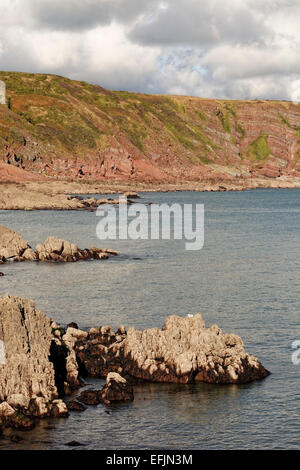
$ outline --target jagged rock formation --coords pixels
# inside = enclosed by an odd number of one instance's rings
[[[89,375],[96,377],[102,377],[113,371],[118,372],[126,377],[156,382],[164,382],[187,383],[197,381],[213,383],[246,383],[266,377],[269,373],[255,357],[245,352],[241,338],[233,334],[223,334],[221,329],[214,325],[206,329],[201,314],[190,317],[183,318],[176,316],[170,316],[166,320],[162,330],[155,328],[149,329],[142,332],[130,327],[128,334],[122,326],[115,334],[109,327],[95,328],[91,329],[85,341],[77,343],[75,347],[76,353],[82,369]]]
[[[41,244],[37,244],[35,252],[30,246],[27,241],[24,240],[21,235],[12,230],[0,225],[0,264],[5,263],[9,258],[19,262],[26,261],[59,262],[74,262],[82,260],[100,259],[107,259],[111,255],[116,255],[119,253],[114,250],[108,249],[102,249],[95,247],[88,249],[79,249],[77,245],[53,236],[47,238],[43,245]]]
[[[6,295],[0,299],[0,338],[5,345],[5,362],[0,365],[0,415],[7,417],[14,416],[14,412],[21,412],[26,415],[42,417],[47,416],[64,416],[68,414],[66,406],[59,398],[55,380],[55,365],[49,361],[50,348],[53,338],[50,319],[45,316],[43,312],[36,309],[32,301]]]
[[[0,263],[3,262],[7,259],[15,257],[21,256],[28,250],[30,250],[30,247],[27,241],[24,240],[21,235],[6,227],[0,225]]]
[[[35,254],[37,259],[40,261],[69,262],[75,262],[80,260],[101,259],[107,259],[111,255],[115,255],[119,254],[116,251],[108,249],[101,249],[94,247],[87,249],[79,249],[77,245],[56,237],[51,236],[47,238],[43,245],[38,243]]]
[[[175,315],[167,318],[161,331],[155,328],[140,332],[133,328],[128,331],[123,350],[126,371],[135,377],[158,382],[178,382],[185,383],[195,381],[200,381],[212,383],[245,383],[265,377],[269,374],[256,358],[245,352],[241,338],[233,334],[222,334],[222,330],[215,324],[206,330],[202,315],[198,314],[192,317],[182,318]]]
[[[122,325],[114,334],[110,327],[91,328],[89,332],[82,331],[74,324],[64,329],[36,309],[32,301],[6,295],[0,299],[0,340],[4,345],[4,358],[0,362],[0,429],[2,424],[21,429],[32,429],[35,417],[59,416],[64,417],[68,416],[68,409],[62,398],[81,386],[80,373],[96,377],[106,377],[106,385],[100,390],[85,389],[79,396],[79,401],[70,401],[69,410],[84,411],[82,403],[90,405],[107,404],[116,401],[134,400],[132,384],[138,380],[161,382],[188,383],[198,381],[213,383],[246,383],[266,377],[269,373],[255,357],[245,352],[241,338],[233,334],[223,334],[220,328],[214,325],[206,329],[200,314],[183,318],[174,315],[167,318],[161,331],[156,328],[148,329],[142,332],[130,327],[128,334]]]
[[[92,377],[106,377],[111,372],[115,372],[122,373],[124,364],[122,360],[123,356],[122,352],[117,350],[119,345],[123,344],[124,340],[126,339],[127,333],[124,326],[120,326],[116,333],[113,333],[112,329],[108,326],[103,326],[99,328],[94,327],[90,329],[88,336],[84,341],[79,341],[74,345],[81,373]]]

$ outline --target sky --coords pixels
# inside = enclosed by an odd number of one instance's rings
[[[151,93],[181,94],[212,98],[245,99],[283,99],[300,101],[300,0],[102,0],[0,0],[0,70],[51,73],[98,84],[106,88]]]

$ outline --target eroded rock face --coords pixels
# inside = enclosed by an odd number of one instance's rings
[[[135,377],[156,382],[178,382],[185,383],[195,381],[200,381],[212,383],[245,383],[265,377],[269,374],[260,363],[257,358],[245,352],[241,338],[233,334],[223,334],[221,329],[216,324],[207,329],[200,313],[194,316],[183,318],[176,316],[170,316],[166,320],[162,330],[154,328],[140,332],[131,327],[122,346],[126,371]]]
[[[26,251],[30,249],[28,242],[23,239],[21,235],[6,227],[0,225],[0,262],[3,262],[10,258],[22,256]]]
[[[0,299],[0,339],[5,346],[5,360],[0,363],[0,414],[6,418],[13,414],[12,411],[23,413],[28,416],[34,416],[41,417],[53,415],[58,416],[67,416],[67,409],[65,403],[58,398],[58,393],[55,381],[55,365],[49,361],[50,347],[53,337],[51,326],[51,320],[45,316],[43,312],[36,309],[32,301],[6,295]]]
[[[166,320],[162,330],[156,328],[148,329],[142,332],[130,327],[128,334],[124,331],[113,334],[106,326],[107,333],[104,337],[102,330],[92,329],[86,342],[75,344],[76,353],[81,366],[85,369],[87,374],[96,377],[106,376],[110,372],[118,372],[126,377],[156,382],[188,383],[198,381],[213,383],[246,383],[266,377],[269,373],[255,357],[245,352],[241,338],[233,334],[223,334],[221,329],[215,325],[206,329],[201,314],[183,318],[176,316],[170,316]]]
[[[124,341],[126,337],[126,330],[124,326],[120,326],[117,332],[114,333],[109,326],[102,326],[99,328],[91,328],[87,338],[83,341],[77,341],[74,346],[81,373],[87,376],[104,378],[111,372],[123,373],[123,352],[118,350],[118,345]]]

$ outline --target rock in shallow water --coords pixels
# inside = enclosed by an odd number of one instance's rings
[[[4,264],[10,259],[17,262],[28,261],[57,262],[74,262],[82,260],[100,260],[109,258],[112,255],[118,255],[118,251],[107,249],[101,249],[96,247],[92,247],[89,249],[79,249],[77,245],[63,239],[53,236],[48,237],[44,243],[45,244],[38,243],[35,251],[31,248],[27,241],[24,240],[21,235],[6,227],[0,225],[0,264]]]
[[[67,407],[69,411],[77,411],[81,412],[86,410],[86,408],[83,404],[76,400],[72,400],[67,403]]]
[[[117,255],[118,253],[112,250],[93,247],[89,249],[79,249],[77,245],[69,242],[63,239],[52,236],[47,238],[43,245],[39,243],[36,247],[36,257],[39,261],[62,262],[74,262],[82,260],[103,259],[107,259],[112,254]]]
[[[92,329],[86,341],[75,344],[76,353],[82,367],[86,369],[87,373],[95,377],[104,377],[109,371],[120,372],[123,376],[155,382],[188,383],[198,381],[213,383],[246,383],[266,377],[269,373],[255,357],[245,352],[241,338],[233,334],[223,334],[221,329],[215,325],[206,329],[201,314],[183,318],[176,316],[170,316],[166,320],[162,330],[155,328],[148,329],[142,332],[132,328],[120,337],[110,332],[105,336],[101,330]]]
[[[269,373],[255,357],[245,352],[241,338],[233,334],[224,334],[216,325],[206,328],[200,314],[183,318],[174,315],[167,318],[162,329],[152,328],[142,332],[130,327],[128,334],[125,328],[121,326],[115,334],[108,325],[93,329],[88,332],[69,326],[66,331],[38,310],[32,301],[6,295],[0,299],[0,339],[2,346],[0,361],[0,420],[11,426],[29,429],[32,424],[31,417],[59,416],[64,417],[68,416],[68,408],[61,398],[81,385],[79,374],[83,373],[96,377],[107,377],[106,384],[102,390],[84,390],[79,397],[80,402],[93,405],[118,401],[133,400],[132,382],[139,380],[158,382],[188,383],[198,381],[214,383],[246,383],[266,377]],[[80,409],[79,405],[70,405],[69,409]]]
[[[6,426],[16,429],[23,430],[31,430],[35,427],[35,423],[33,419],[30,417],[20,412],[16,411],[6,419]]]
[[[26,250],[30,249],[28,242],[23,239],[21,235],[6,227],[0,225],[0,261],[5,262],[8,258],[21,256]]]
[[[65,444],[66,446],[73,447],[77,447],[85,445],[77,441],[73,440],[74,441],[71,441]]]
[[[134,399],[133,388],[131,384],[124,378],[120,374],[116,373],[109,373],[106,379],[106,383],[101,390],[89,389],[85,390],[80,394],[79,398],[80,402],[82,402],[88,405],[98,405],[99,403],[103,403],[108,405],[112,402],[133,401]]]
[[[117,373],[109,373],[107,376],[105,385],[101,391],[100,394],[102,401],[106,402],[106,403],[110,402],[133,401],[134,399],[133,388],[131,384],[127,380]]]
[[[79,401],[87,405],[98,405],[101,401],[100,391],[99,390],[89,389],[82,392],[79,397]]]

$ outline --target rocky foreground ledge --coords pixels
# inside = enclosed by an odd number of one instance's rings
[[[142,332],[130,327],[128,333],[123,325],[114,333],[109,326],[91,328],[88,332],[79,329],[75,323],[63,328],[35,307],[32,301],[7,295],[0,299],[0,425],[30,430],[34,425],[34,418],[42,418],[47,416],[67,417],[70,410],[83,411],[86,405],[102,403],[108,405],[114,401],[133,400],[132,385],[141,380],[156,382],[190,383],[199,381],[218,384],[241,384],[264,378],[269,374],[257,358],[245,352],[241,338],[233,334],[224,334],[216,325],[206,328],[200,314],[183,318],[174,315],[167,318],[161,331],[156,328],[148,329]],[[82,386],[82,376],[106,377],[106,385],[100,390],[84,390],[78,399],[69,401],[67,406],[63,398],[69,396]]]
[[[21,261],[64,262],[74,262],[82,260],[98,259],[107,259],[111,255],[116,255],[119,253],[114,250],[106,249],[101,249],[96,247],[92,247],[88,249],[79,249],[77,245],[63,239],[57,237],[51,236],[47,238],[44,244],[39,243],[34,251],[28,243],[28,242],[23,239],[21,235],[6,227],[0,225],[0,264],[4,264],[8,261],[23,262]]]

